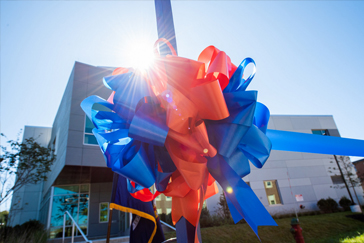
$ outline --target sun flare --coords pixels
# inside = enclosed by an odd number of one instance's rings
[[[135,41],[128,46],[128,59],[131,66],[136,69],[141,70],[145,70],[149,68],[152,64],[154,60],[153,45],[149,42],[143,39],[141,39]]]

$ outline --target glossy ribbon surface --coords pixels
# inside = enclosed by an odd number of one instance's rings
[[[250,173],[249,160],[256,168],[261,168],[269,157],[273,141],[273,149],[304,152],[312,152],[364,156],[363,149],[363,141],[344,140],[339,138],[323,138],[313,135],[267,130],[267,126],[270,114],[268,108],[257,101],[257,91],[245,91],[255,74],[255,61],[248,57],[237,67],[233,64],[227,54],[210,45],[200,55],[197,61],[176,56],[156,57],[154,64],[147,71],[119,68],[114,71],[112,76],[104,77],[104,84],[113,91],[108,101],[96,96],[87,97],[80,105],[96,127],[92,130],[104,155],[108,167],[128,179],[128,189],[132,196],[143,201],[151,201],[161,193],[172,198],[172,219],[175,224],[183,215],[192,225],[197,226],[200,217],[203,201],[218,192],[215,179],[224,189],[230,211],[235,222],[244,218],[257,235],[259,225],[277,225],[252,190],[241,178]],[[244,79],[245,67],[250,64],[254,66],[253,73]],[[155,185],[155,194],[148,189]]]

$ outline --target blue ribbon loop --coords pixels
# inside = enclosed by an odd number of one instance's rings
[[[232,77],[230,78],[228,86],[224,89],[224,93],[234,92],[239,90],[244,92],[254,77],[255,76],[256,68],[255,61],[251,58],[245,58],[237,68]],[[254,65],[252,74],[245,80],[243,77],[244,72],[249,63]]]
[[[218,153],[215,157],[208,159],[208,169],[212,176],[217,180],[224,190],[229,208],[234,221],[236,223],[244,218],[258,236],[258,226],[263,225],[277,225],[249,186],[241,179],[250,173],[249,159],[256,168],[262,167],[268,158],[272,147],[271,143],[265,134],[269,118],[269,110],[263,105],[257,102],[257,91],[244,91],[254,76],[254,72],[246,81],[242,80],[242,74],[247,64],[252,63],[250,59],[245,59],[234,74],[232,78],[232,81],[224,91],[224,96],[230,115],[228,118],[218,121],[210,121],[206,122],[210,143],[217,149]]]
[[[253,59],[247,57],[237,68],[223,92],[230,116],[222,120],[215,121],[205,120],[210,143],[217,149],[217,155],[213,157],[208,157],[207,167],[212,176],[217,180],[224,190],[231,214],[235,223],[244,218],[258,236],[258,226],[265,225],[277,225],[249,186],[241,179],[250,173],[250,167],[249,160],[256,168],[262,168],[269,156],[271,149],[301,152],[358,156],[364,156],[364,141],[273,130],[267,129],[270,115],[268,108],[257,101],[257,91],[245,91],[255,75],[255,63]],[[95,126],[93,132],[102,151],[108,167],[114,171],[128,178],[128,191],[132,193],[150,187],[155,183],[157,191],[164,191],[176,167],[164,145],[169,129],[166,123],[166,112],[160,105],[149,85],[140,75],[129,71],[123,74],[105,77],[103,81],[106,86],[115,92],[112,103],[96,96],[90,96],[81,103],[82,108]],[[248,64],[254,65],[253,73],[246,79],[242,78]],[[135,187],[131,185],[130,181],[136,182]]]

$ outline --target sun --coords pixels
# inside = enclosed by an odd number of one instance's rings
[[[152,44],[148,41],[144,39],[138,39],[140,40],[135,40],[131,43],[128,46],[127,55],[128,59],[128,63],[134,68],[142,71],[146,70],[153,64],[154,60],[153,44]]]

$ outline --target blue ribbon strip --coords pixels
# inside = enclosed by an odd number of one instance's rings
[[[323,154],[327,154],[349,156],[364,156],[364,141],[360,140],[344,138],[327,136],[323,136],[312,134],[299,133],[293,132],[274,130],[267,130],[267,135],[272,142],[274,150],[280,150],[296,152],[316,153]]]

